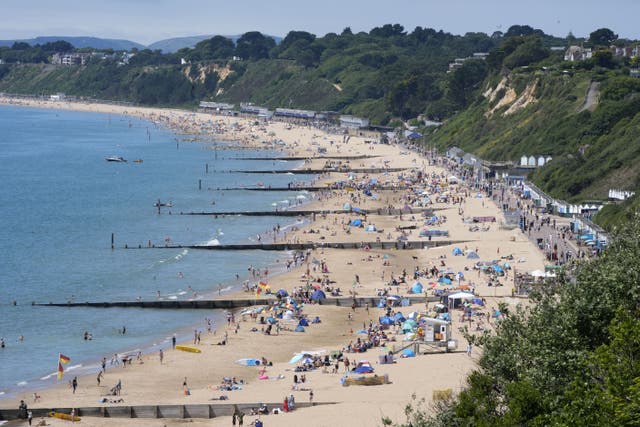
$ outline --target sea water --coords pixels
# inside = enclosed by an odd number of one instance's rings
[[[283,174],[242,174],[229,171],[290,169],[300,165],[296,162],[234,159],[238,157],[261,157],[277,153],[224,149],[212,150],[212,143],[189,142],[147,121],[126,116],[2,106],[0,112],[0,241],[3,247],[0,256],[0,336],[6,340],[6,348],[0,351],[0,399],[16,392],[54,384],[59,352],[72,358],[63,381],[77,374],[97,373],[99,360],[119,352],[163,349],[175,332],[182,339],[193,335],[194,328],[205,329],[204,317],[215,319],[214,329],[223,322],[222,314],[213,310],[171,310],[127,308],[75,308],[31,306],[32,302],[155,300],[159,291],[162,299],[186,300],[238,289],[249,268],[273,265],[285,254],[258,251],[235,252],[177,249],[121,249],[139,245],[247,243],[278,224],[283,228],[296,222],[296,218],[187,216],[179,212],[270,210],[290,206],[306,196],[299,192],[223,191],[217,189],[256,185],[286,186],[294,177]],[[130,161],[124,163],[106,162],[108,156],[122,156]],[[160,215],[154,205],[158,199],[173,206],[162,208]],[[115,250],[111,250],[111,233],[115,235]],[[83,340],[85,330],[92,335],[92,340]],[[296,181],[311,177],[296,175]]]

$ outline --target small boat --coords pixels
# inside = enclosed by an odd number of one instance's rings
[[[135,163],[143,163],[143,159],[136,159],[132,161]]]
[[[175,348],[177,350],[194,353],[201,353],[201,349],[195,347],[184,345],[176,345]]]
[[[57,412],[49,412],[47,416],[60,419],[74,422],[81,421],[81,418],[78,416],[73,416],[69,414]]]
[[[109,162],[127,162],[127,160],[120,156],[109,156],[111,157],[106,157],[105,160]]]

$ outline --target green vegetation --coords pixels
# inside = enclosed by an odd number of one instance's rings
[[[430,417],[415,401],[408,408],[408,422],[401,426],[550,426],[603,425],[630,426],[640,424],[640,280],[640,242],[637,238],[640,232],[640,220],[636,218],[627,223],[601,258],[581,264],[574,272],[575,280],[563,275],[554,283],[539,286],[531,297],[533,303],[528,307],[510,311],[507,317],[499,323],[496,333],[483,335],[484,351],[477,368],[467,379],[466,387],[455,400],[438,405]]]

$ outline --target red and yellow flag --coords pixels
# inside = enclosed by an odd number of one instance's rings
[[[63,363],[67,365],[70,361],[70,357],[64,355],[60,353],[59,356],[57,372],[57,376],[58,380],[61,380],[64,374],[64,369],[62,365]]]

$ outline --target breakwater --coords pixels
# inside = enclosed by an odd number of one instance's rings
[[[385,241],[363,242],[318,242],[296,243],[274,243],[268,244],[264,243],[246,244],[204,245],[165,245],[161,246],[149,245],[146,246],[140,245],[135,246],[125,245],[124,249],[192,249],[225,251],[261,250],[266,251],[282,251],[316,249],[360,249],[364,250],[375,249],[387,249],[408,250],[430,248],[468,243],[468,241],[458,240],[453,241],[449,240],[438,241],[432,240],[420,240],[418,241]]]
[[[225,309],[229,310],[254,306],[265,306],[277,303],[278,300],[273,295],[269,297],[259,298],[249,298],[198,300],[185,301],[173,300],[133,301],[78,302],[44,303],[33,303],[34,306],[55,307],[78,307],[111,308],[115,307],[126,308],[174,309]],[[319,300],[317,304],[324,305],[331,305],[349,307],[355,302],[357,307],[364,307],[367,303],[371,307],[376,307],[382,297],[377,296],[373,297],[331,297]],[[404,297],[412,304],[420,304],[426,301],[439,301],[438,297],[411,296],[413,297]]]

